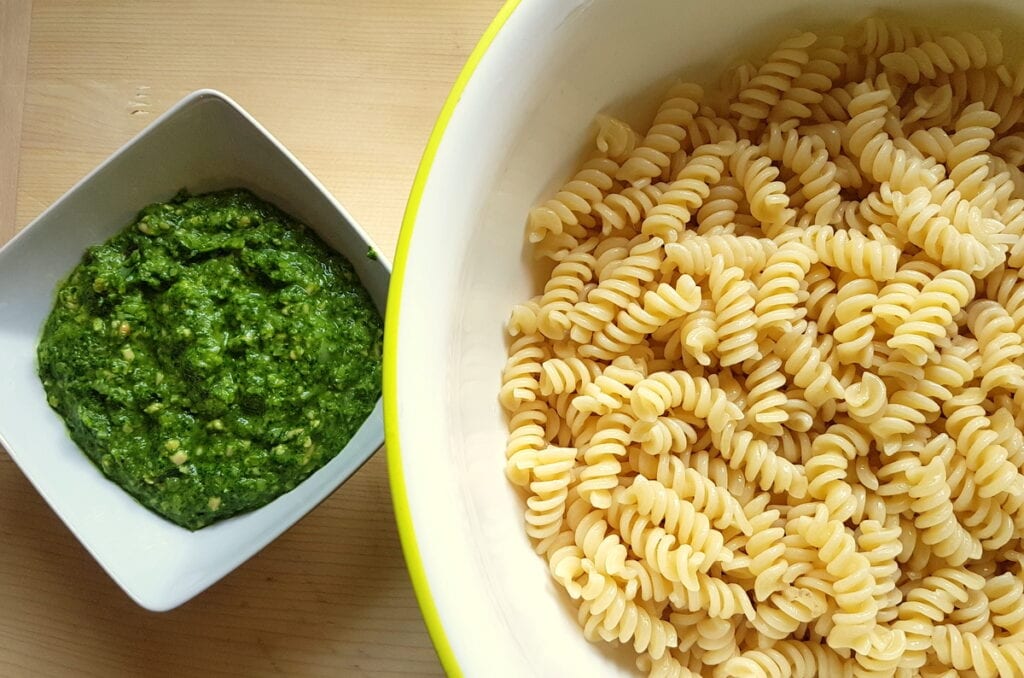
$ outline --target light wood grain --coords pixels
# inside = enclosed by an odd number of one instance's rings
[[[14,236],[19,159],[31,16],[31,2],[27,0],[0,0],[0,160],[0,218],[0,243],[5,242]]]
[[[205,86],[220,89],[239,101],[315,173],[389,255],[393,252],[408,191],[431,126],[461,65],[500,4],[498,0],[265,2],[88,2],[37,0],[31,5],[31,29],[23,100],[15,228],[21,228],[99,162],[186,93]],[[4,453],[0,457],[0,676],[43,675],[123,676],[146,675],[434,675],[442,673],[411,590],[394,524],[383,450],[341,489],[273,544],[197,599],[168,614],[150,614],[131,604],[52,513]],[[9,45],[16,25],[6,20],[0,27],[0,45]],[[0,145],[4,177],[12,170],[10,158]],[[14,234],[0,222],[0,244]],[[0,3],[5,18],[13,3]]]

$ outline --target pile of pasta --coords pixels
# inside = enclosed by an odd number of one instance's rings
[[[713,89],[679,81],[670,88],[646,132],[601,115],[592,154],[553,197],[529,212],[526,236],[551,273],[539,294],[513,308],[500,402],[510,415],[506,474],[525,496],[526,531],[573,602],[585,637],[633,647],[639,669],[656,676],[875,676],[1024,676],[1024,277],[1024,69],[1008,68],[995,32],[931,32],[874,17],[846,36],[803,34],[784,40],[761,64],[740,63]]]

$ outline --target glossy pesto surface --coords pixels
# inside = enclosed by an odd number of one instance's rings
[[[106,475],[150,509],[191,530],[263,505],[294,487],[338,453],[374,407],[381,390],[382,320],[350,264],[320,241],[311,230],[245,190],[230,190],[190,197],[186,195],[142,209],[136,221],[106,243],[89,249],[79,265],[61,286],[38,347],[39,373],[51,405],[64,419],[72,438]]]

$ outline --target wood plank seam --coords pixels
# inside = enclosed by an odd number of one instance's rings
[[[32,5],[31,0],[0,0],[0,242],[6,242],[14,235],[16,228],[15,222],[22,126],[27,76]]]

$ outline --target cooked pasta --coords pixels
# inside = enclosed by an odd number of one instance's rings
[[[632,646],[639,669],[654,677],[935,676],[1024,676],[1024,207],[1024,67],[1008,66],[997,34],[931,31],[872,17],[847,36],[799,34],[786,40],[760,64],[744,62],[724,75],[718,88],[674,82],[646,131],[601,114],[590,156],[561,188],[527,215],[527,241],[550,267],[538,294],[513,307],[506,327],[511,338],[498,399],[510,416],[505,473],[524,498],[526,533],[576,607],[587,640]]]

